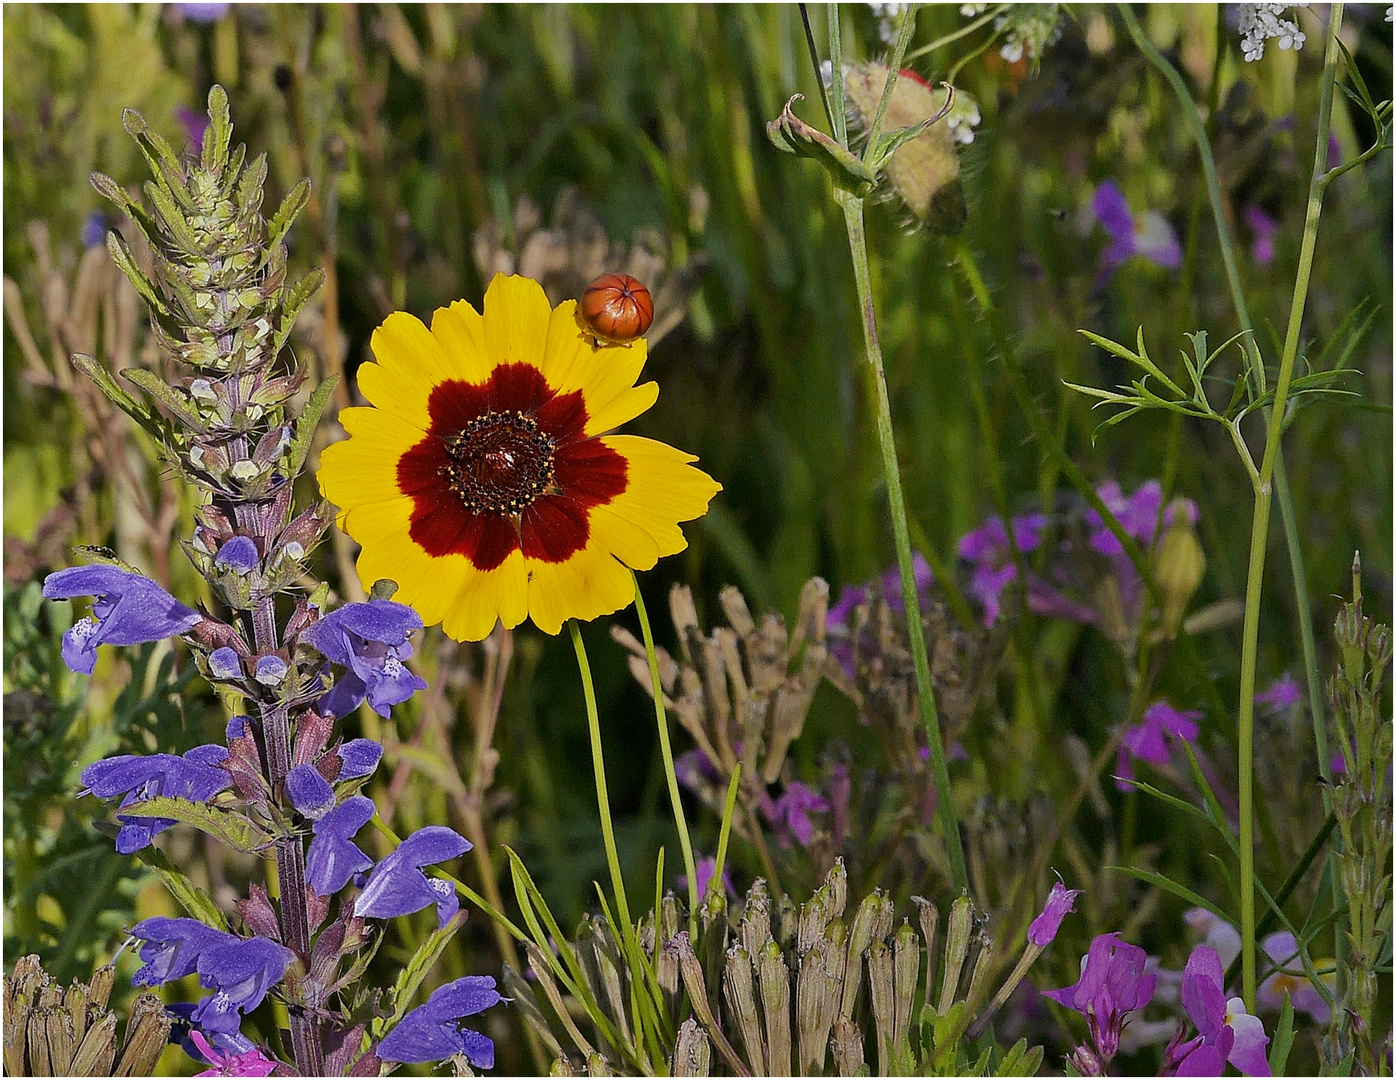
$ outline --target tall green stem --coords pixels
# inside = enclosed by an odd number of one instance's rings
[[[842,205],[852,256],[867,362],[865,370],[869,398],[874,410],[892,523],[921,712],[927,736],[932,774],[937,789],[937,811],[942,827],[955,888],[964,891],[968,883],[927,654],[901,482],[868,265],[862,199],[840,191],[837,197]]]
[[[604,844],[617,907],[617,915],[621,924],[619,936],[625,942],[633,931],[610,811],[595,691],[586,652],[576,620],[569,620],[569,629],[578,661],[587,713],[596,788]]]
[[[632,573],[635,585],[635,602],[640,621],[650,675],[658,732],[668,788],[688,880],[690,936],[696,941],[698,934],[697,915],[699,900],[696,866],[680,793],[669,737],[667,716],[664,707],[664,698],[653,635],[637,577]]]

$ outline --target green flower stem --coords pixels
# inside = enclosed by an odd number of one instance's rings
[[[579,626],[574,618],[568,624],[573,644],[577,655],[587,712],[597,796],[603,836],[622,934],[628,945],[634,931],[615,840],[606,781],[598,713],[593,682],[588,661]]]
[[[928,54],[954,42],[978,30],[983,26],[997,18],[1006,11],[1009,5],[1004,4],[997,6],[967,25],[939,38],[907,55],[905,59],[908,62]]]
[[[863,152],[863,161],[868,164],[872,162],[896,81],[901,70],[906,48],[915,27],[917,4],[913,3],[908,6],[903,16],[901,25],[889,65],[889,69]]]
[[[725,863],[741,776],[741,764],[739,761],[734,768],[725,800],[714,867],[714,881],[720,885]]]
[[[635,586],[635,600],[645,647],[660,743],[669,793],[688,880],[690,937],[696,940],[698,935],[697,911],[700,898],[698,894],[696,865],[681,798],[670,742],[667,717],[664,706],[664,697],[652,631],[637,577],[632,570],[632,576]]]
[[[870,401],[874,408],[906,614],[910,649],[914,663],[919,701],[928,742],[932,774],[937,790],[937,813],[941,822],[953,881],[957,892],[969,887],[928,660],[893,429],[869,273],[862,199],[841,191],[836,196],[842,206],[850,244],[867,361],[865,370]]]

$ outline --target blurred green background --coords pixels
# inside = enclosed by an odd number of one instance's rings
[[[863,359],[847,240],[824,173],[771,147],[763,127],[797,91],[801,116],[822,126],[815,79],[796,6],[235,5],[222,13],[151,4],[4,7],[4,408],[6,635],[6,960],[37,946],[68,975],[110,953],[124,919],[163,908],[148,880],[111,854],[64,800],[82,765],[122,743],[150,749],[199,743],[222,727],[209,696],[185,719],[111,724],[128,667],[108,658],[88,689],[52,671],[53,628],[24,586],[67,562],[74,544],[106,544],[190,596],[200,585],[170,540],[187,534],[187,501],[136,432],[92,429],[107,414],[62,362],[74,348],[130,363],[149,345],[96,247],[109,210],[85,179],[96,168],[130,187],[147,175],[120,113],[131,106],[180,147],[214,80],[228,88],[237,138],[270,158],[269,202],[308,174],[316,195],[289,239],[293,268],[328,266],[333,285],[301,323],[296,355],[320,374],[359,365],[374,327],[395,308],[423,316],[461,296],[476,303],[499,260],[547,259],[561,282],[599,242],[659,254],[654,288],[673,327],[652,348],[647,374],[661,383],[659,404],[630,427],[694,453],[724,488],[707,517],[686,527],[690,548],[643,579],[661,642],[672,642],[664,601],[672,581],[689,582],[706,626],[716,617],[718,587],[735,583],[756,609],[793,615],[803,581],[819,573],[834,589],[878,575],[894,561],[875,442],[856,367]],[[969,216],[964,229],[1055,447],[1030,438],[989,331],[949,261],[947,241],[914,228],[894,198],[869,206],[872,272],[902,466],[913,523],[935,564],[955,568],[957,540],[991,513],[985,445],[1002,457],[1010,510],[1030,510],[1059,488],[1057,453],[1130,491],[1152,476],[1197,503],[1208,570],[1194,606],[1244,595],[1251,489],[1222,430],[1146,414],[1091,440],[1099,415],[1062,381],[1112,386],[1126,374],[1077,329],[1132,343],[1141,324],[1156,358],[1175,358],[1187,332],[1206,327],[1216,344],[1237,331],[1193,150],[1173,99],[1105,6],[1077,5],[1038,65],[1008,64],[992,48],[963,67],[957,83],[978,100],[984,120],[960,158]],[[1285,443],[1323,669],[1336,593],[1347,590],[1353,550],[1361,549],[1369,612],[1391,611],[1392,158],[1384,154],[1328,191],[1303,336],[1314,356],[1364,300],[1377,312],[1351,360],[1355,397],[1301,411]],[[1316,116],[1321,50],[1278,51],[1247,65],[1215,7],[1157,5],[1140,17],[1204,100],[1215,82],[1214,147],[1262,351],[1275,363],[1293,286]],[[501,763],[485,811],[497,841],[518,847],[565,924],[582,914],[603,867],[576,668],[567,642],[521,629],[496,741]],[[1120,720],[1129,686],[1119,656],[1102,636],[1042,622],[1034,633],[1052,712],[1013,744],[1015,761],[976,772],[977,795],[1016,799],[1071,790],[1068,736],[1095,750]],[[638,895],[653,889],[653,850],[663,842],[677,864],[650,708],[603,624],[587,627],[624,855]],[[1136,260],[1102,276],[1103,232],[1089,211],[1095,185],[1112,177],[1136,209],[1163,213],[1191,252],[1181,273]],[[1287,555],[1275,524],[1261,616],[1261,681],[1302,669]],[[87,922],[57,878],[11,876],[17,853],[42,862],[63,855],[88,871],[121,862],[105,922]],[[1379,5],[1352,5],[1344,35],[1370,86],[1391,88],[1391,30]],[[62,702],[64,722],[24,736],[50,747],[44,775],[10,759],[18,738],[11,693]],[[823,693],[795,756],[808,764],[831,735],[868,749],[845,700]],[[1232,621],[1195,639],[1223,700],[1234,702],[1241,627]],[[396,828],[449,819],[444,794],[424,771],[404,771]],[[885,56],[877,13],[858,4],[843,11],[848,60]],[[490,969],[491,936],[481,916],[445,975]],[[922,9],[912,50],[966,24],[956,4]],[[1373,135],[1339,98],[1334,126],[1340,154],[1353,157]],[[1255,206],[1278,223],[1273,260],[1256,261],[1245,212]],[[1169,665],[1159,683],[1182,708],[1205,700],[1186,665]],[[933,79],[985,38],[982,32],[916,60],[916,70]],[[472,733],[449,693],[438,735],[469,760]],[[473,673],[482,653],[427,637],[421,652]],[[1123,893],[1092,908],[1092,925],[1120,921],[1135,901]],[[396,739],[409,740],[426,705],[395,714]],[[969,389],[971,372],[981,373],[990,425],[982,425]],[[994,708],[1010,726],[1018,699],[1006,677]],[[1210,872],[1183,849],[1171,855],[1179,877]],[[340,586],[344,552],[325,549],[324,576]],[[1164,838],[1145,806],[1135,844]],[[717,821],[698,815],[699,848],[712,851]],[[1232,733],[1207,728],[1201,743],[1225,748]],[[740,888],[756,869],[735,849]],[[1066,982],[1080,953],[1056,955]],[[811,12],[821,43],[826,13]]]

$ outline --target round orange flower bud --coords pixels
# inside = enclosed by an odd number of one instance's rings
[[[600,340],[619,344],[631,341],[643,335],[652,323],[654,311],[652,296],[647,288],[636,279],[627,275],[614,273],[604,275],[591,282],[584,291],[578,306],[578,316],[587,330]]]

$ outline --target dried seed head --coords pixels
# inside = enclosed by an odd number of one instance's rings
[[[920,942],[915,931],[905,919],[893,938],[894,1026],[893,1042],[900,1048],[908,1038],[910,1018],[919,974]]]
[[[673,1056],[670,1063],[672,1076],[705,1077],[711,1075],[711,1045],[708,1038],[694,1018],[690,1017],[680,1026]]]
[[[790,1075],[792,1038],[791,1033],[789,972],[782,951],[773,939],[766,942],[756,957],[756,969],[766,1030],[767,1060],[771,1076]]]
[[[940,998],[937,1010],[941,1017],[945,1015],[956,998],[961,972],[970,947],[973,931],[973,903],[966,894],[962,894],[952,905],[948,921]]]
[[[760,1019],[756,1002],[752,960],[747,951],[739,944],[728,950],[723,979],[723,989],[730,1016],[735,1018],[747,1059],[756,1075],[765,1075],[765,1049],[761,1034]]]
[[[748,892],[744,906],[740,926],[740,935],[742,945],[749,955],[754,956],[771,936],[771,917],[769,896],[765,880],[759,878],[753,884]]]
[[[154,1067],[169,1038],[171,1021],[160,998],[152,993],[143,993],[133,1003],[127,1025],[125,1038],[115,1076],[148,1076],[153,1074]]]
[[[866,1068],[862,1036],[858,1026],[845,1015],[841,1015],[834,1025],[831,1046],[836,1068],[840,1077],[853,1077]]]

